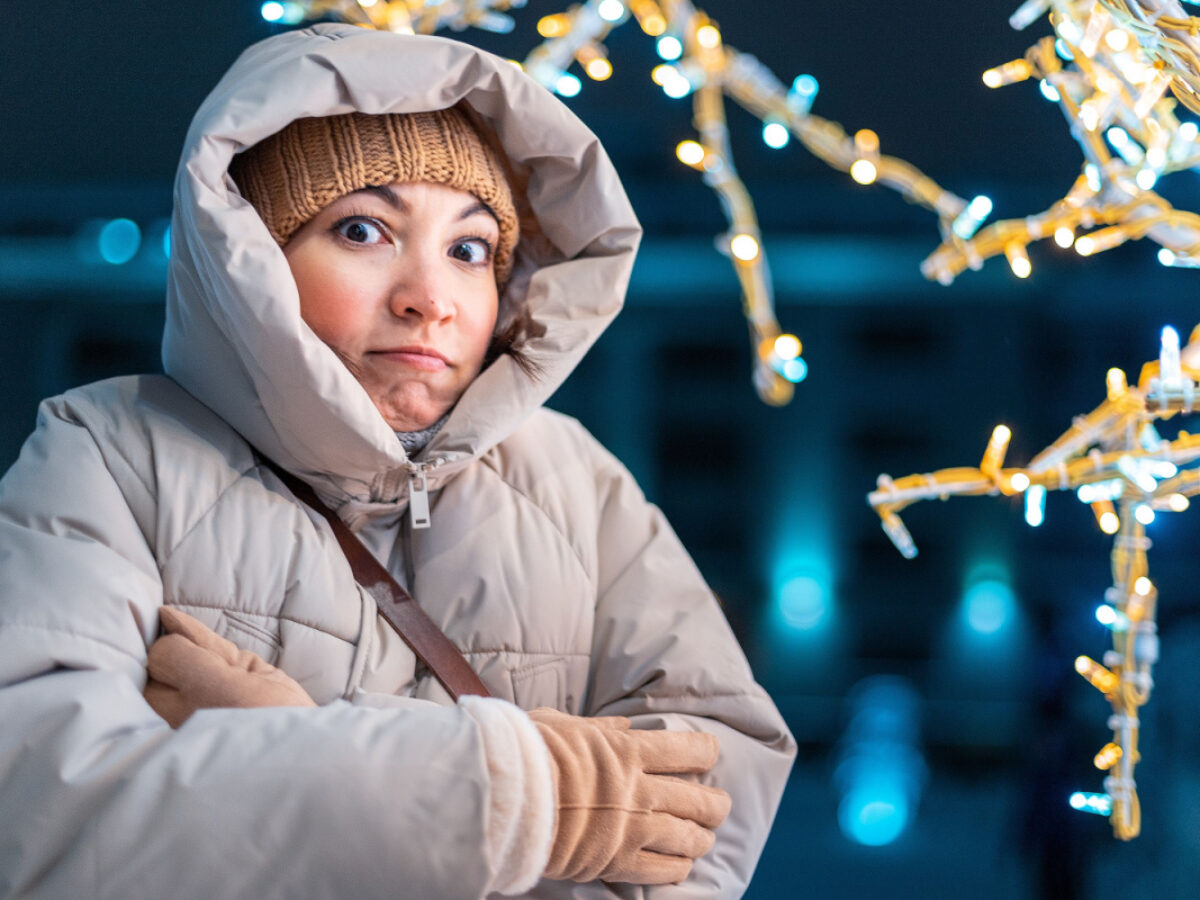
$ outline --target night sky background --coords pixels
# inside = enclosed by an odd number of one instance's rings
[[[1119,365],[1134,379],[1169,323],[1185,338],[1200,315],[1195,272],[1160,267],[1153,243],[1136,241],[1087,261],[1046,241],[1030,247],[1034,275],[1022,282],[998,259],[944,287],[924,281],[918,265],[939,243],[936,218],[882,186],[861,187],[793,143],[778,151],[764,146],[756,119],[728,105],[734,160],[756,203],[775,277],[779,321],[803,339],[810,373],[786,408],[764,407],[750,385],[750,354],[734,272],[712,243],[726,226],[715,195],[673,157],[676,142],[692,136],[690,101],[669,100],[649,79],[654,44],[630,22],[607,41],[615,75],[566,102],[603,138],[647,231],[625,311],[550,405],[578,417],[633,470],[649,497],[663,508],[714,588],[756,671],[800,741],[800,756],[750,898],[1146,898],[1195,896],[1200,885],[1200,721],[1193,666],[1200,649],[1200,606],[1193,555],[1200,513],[1163,516],[1149,528],[1163,650],[1153,698],[1144,711],[1139,780],[1144,834],[1128,845],[1114,840],[1107,820],[1069,809],[1068,793],[1102,789],[1090,758],[1109,738],[1107,702],[1072,671],[1075,655],[1101,656],[1109,638],[1092,615],[1109,583],[1109,542],[1073,495],[1051,493],[1043,527],[1026,527],[1018,500],[974,498],[916,505],[904,514],[921,555],[903,561],[864,500],[877,478],[977,463],[995,423],[1014,429],[1008,464],[1021,465],[1104,399],[1105,370]],[[273,32],[253,0],[213,0],[200,4],[0,2],[0,470],[14,461],[42,397],[109,375],[158,370],[165,262],[160,249],[176,162],[191,114],[239,51]],[[804,3],[696,2],[719,23],[726,43],[756,56],[785,81],[809,72],[821,83],[814,114],[879,133],[883,152],[909,161],[952,192],[993,198],[996,219],[1041,212],[1066,192],[1083,162],[1061,113],[1029,82],[991,91],[979,73],[1019,55],[1049,28],[1044,18],[1020,34],[1006,24],[1018,0]],[[865,846],[839,824],[839,806],[901,784],[906,826],[884,846]],[[97,223],[122,216],[139,223],[145,240],[138,257],[119,267],[95,259]],[[464,32],[459,37],[518,59],[537,43],[536,19],[563,6],[531,0],[509,36]],[[1160,181],[1161,192],[1182,208],[1200,210],[1200,181],[1188,171]]]

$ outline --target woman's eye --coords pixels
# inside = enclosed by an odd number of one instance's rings
[[[451,249],[451,256],[455,259],[466,263],[478,265],[489,262],[491,251],[491,245],[483,239],[470,239],[456,242]]]
[[[372,244],[384,242],[386,238],[380,226],[370,220],[361,218],[351,218],[338,222],[335,226],[335,231],[350,242],[364,244]]]

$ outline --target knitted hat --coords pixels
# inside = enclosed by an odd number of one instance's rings
[[[427,112],[374,115],[358,113],[299,119],[235,157],[229,170],[244,197],[253,205],[277,242],[284,246],[300,228],[334,200],[361,188],[392,183],[431,182],[472,193],[489,208],[499,222],[499,239],[495,254],[496,283],[503,285],[511,271],[513,250],[519,236],[518,219],[502,159],[484,140],[462,111],[451,108]]]

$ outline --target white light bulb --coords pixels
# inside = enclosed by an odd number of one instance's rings
[[[612,23],[619,22],[625,14],[625,7],[621,0],[602,0],[597,7],[597,12],[600,17],[606,21]]]
[[[790,139],[790,134],[786,126],[778,122],[769,122],[764,125],[762,133],[764,142],[770,147],[774,149],[780,149],[787,145]]]
[[[730,251],[736,259],[746,262],[752,261],[759,256],[759,242],[751,235],[742,233],[734,236],[730,241]]]
[[[673,61],[677,60],[681,57],[683,49],[682,44],[676,36],[668,35],[664,35],[659,37],[656,43],[656,51],[660,58],[669,61]]]

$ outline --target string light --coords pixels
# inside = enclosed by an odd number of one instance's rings
[[[1025,494],[1027,518],[1031,525],[1041,523],[1044,492],[1072,490],[1093,509],[1100,530],[1113,537],[1110,560],[1113,582],[1095,616],[1109,631],[1113,645],[1101,664],[1084,655],[1076,661],[1077,670],[1107,697],[1112,707],[1113,745],[1121,752],[1106,751],[1113,774],[1105,782],[1105,794],[1073,794],[1088,812],[1108,811],[1116,837],[1127,840],[1140,833],[1140,808],[1134,778],[1139,727],[1136,710],[1150,699],[1152,666],[1158,659],[1157,591],[1148,574],[1146,527],[1156,512],[1180,512],[1189,508],[1189,497],[1200,493],[1200,437],[1181,430],[1173,440],[1162,439],[1154,424],[1200,411],[1196,385],[1200,376],[1200,325],[1182,349],[1175,329],[1163,328],[1159,358],[1144,365],[1136,386],[1130,386],[1121,368],[1107,370],[1104,401],[1092,411],[1075,419],[1071,428],[1021,468],[1003,468],[1012,431],[1002,424],[993,431],[978,468],[952,468],[894,479],[883,474],[868,498],[889,538],[907,559],[916,556],[917,548],[898,513],[915,502],[959,496]]]
[[[1022,31],[1049,12],[1056,34],[1041,38],[1022,57],[987,70],[982,77],[990,88],[1037,78],[1043,97],[1061,107],[1084,158],[1083,170],[1063,198],[1044,211],[1018,219],[997,221],[967,238],[953,230],[921,266],[926,277],[947,284],[965,270],[1003,253],[1012,261],[1013,247],[1026,247],[1050,234],[1061,247],[1071,235],[1077,253],[1086,257],[1109,250],[1129,240],[1148,238],[1163,246],[1159,258],[1164,265],[1195,265],[1200,256],[1200,214],[1176,208],[1155,191],[1163,176],[1200,165],[1196,123],[1182,121],[1175,113],[1175,100],[1194,113],[1200,113],[1200,17],[1185,16],[1178,5],[1157,0],[1029,0],[1010,19],[1011,26]]]

